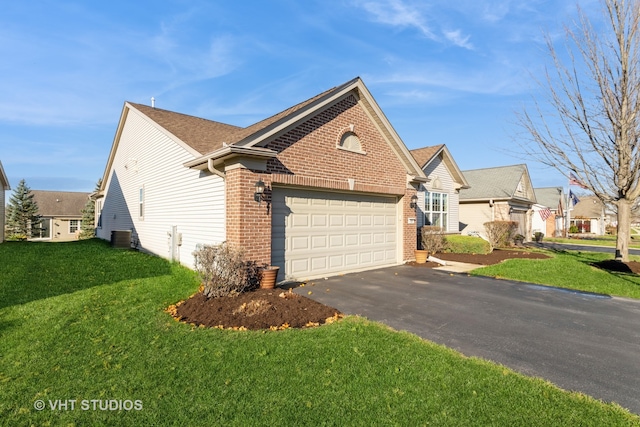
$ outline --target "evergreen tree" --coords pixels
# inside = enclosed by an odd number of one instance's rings
[[[26,239],[32,237],[32,231],[36,230],[40,227],[41,217],[38,213],[38,208],[37,204],[33,199],[33,195],[30,188],[27,185],[24,179],[22,179],[11,196],[6,211],[6,221],[9,238],[18,239]]]
[[[102,179],[99,179],[97,183],[93,194],[89,198],[87,202],[81,212],[82,212],[81,230],[79,235],[79,239],[87,239],[91,238],[95,236],[95,198],[92,196],[98,192],[101,184]]]

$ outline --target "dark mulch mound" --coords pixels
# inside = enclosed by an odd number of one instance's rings
[[[625,263],[620,261],[612,260],[606,260],[591,264],[598,268],[610,271],[617,272],[640,274],[640,262],[634,261],[630,261]]]
[[[489,254],[471,254],[449,253],[438,253],[434,256],[443,260],[482,265],[490,265],[499,263],[507,259],[545,259],[550,257],[545,254],[523,250],[512,250],[496,249]],[[424,264],[408,263],[411,265],[431,268],[440,266],[441,265],[433,262],[428,262]]]
[[[256,330],[261,329],[279,329],[311,327],[336,320],[342,315],[338,310],[297,294],[281,289],[259,289],[232,297],[206,298],[202,293],[198,293],[174,307],[170,307],[168,311],[176,318],[184,322],[209,327]]]

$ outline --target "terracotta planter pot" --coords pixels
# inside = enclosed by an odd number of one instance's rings
[[[279,272],[279,267],[275,266],[270,266],[265,268],[261,270],[260,289],[273,289],[277,280],[278,270]]]
[[[425,263],[428,257],[428,251],[424,250],[416,250],[414,251],[415,255],[416,263],[420,264]]]

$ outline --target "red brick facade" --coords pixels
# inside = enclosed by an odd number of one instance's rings
[[[271,211],[269,202],[256,203],[253,196],[255,182],[262,178],[269,190],[273,185],[303,187],[348,192],[370,193],[397,196],[401,209],[400,219],[403,223],[402,248],[402,260],[413,259],[416,242],[416,224],[409,224],[409,218],[415,218],[415,212],[410,206],[410,197],[417,193],[407,182],[407,171],[376,125],[358,102],[353,93],[271,141],[264,146],[277,152],[277,157],[267,161],[265,173],[239,168],[226,170],[227,202],[227,240],[244,248],[248,259],[255,260],[259,263],[271,263]],[[361,142],[362,153],[345,150],[337,147],[344,131],[352,131]]]

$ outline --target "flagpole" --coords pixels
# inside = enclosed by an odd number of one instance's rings
[[[568,238],[570,237],[569,233],[570,225],[570,189],[571,181],[569,177],[568,179],[568,183],[565,208],[566,212],[566,228],[565,226],[566,233],[566,237]]]

